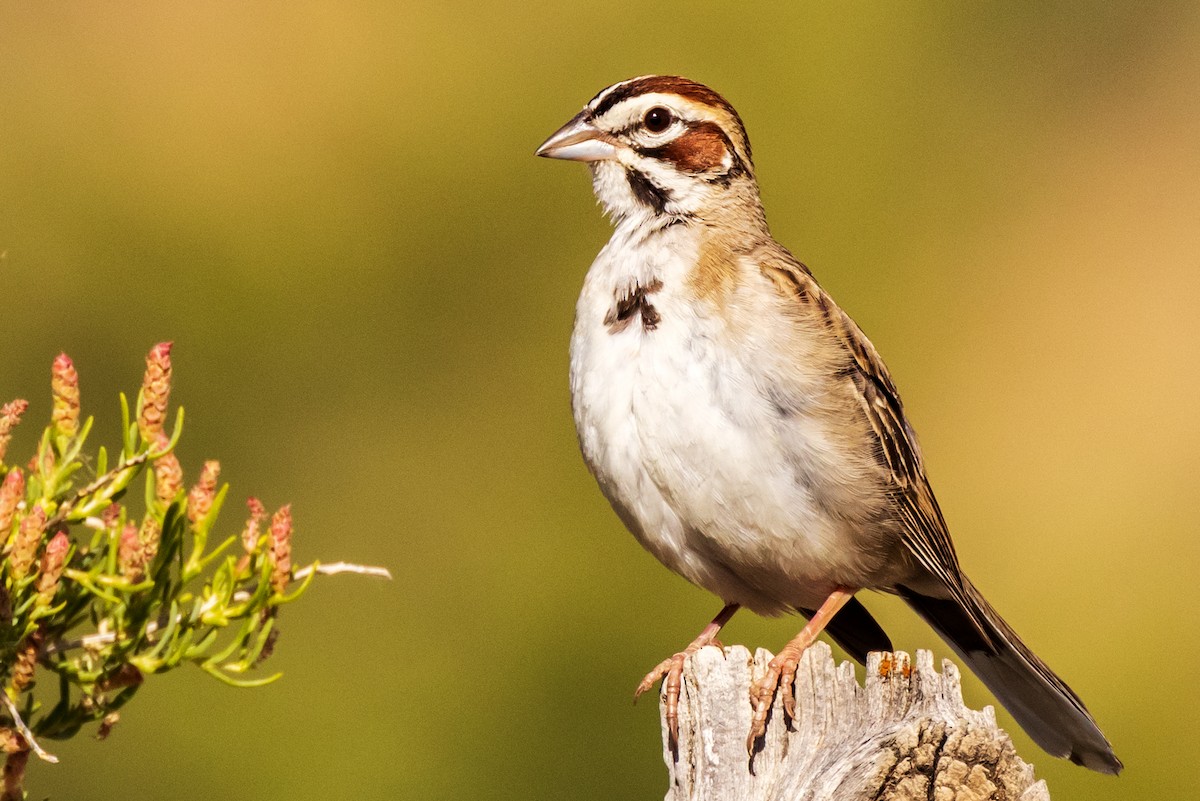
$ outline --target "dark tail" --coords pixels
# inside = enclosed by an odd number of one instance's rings
[[[991,691],[1035,742],[1052,755],[1068,758],[1074,763],[1102,773],[1117,775],[1123,766],[1081,700],[1050,668],[1028,649],[1017,635],[964,576],[963,581],[966,596],[973,608],[970,613],[956,600],[923,596],[904,587],[897,588],[902,597],[924,620],[930,624]]]

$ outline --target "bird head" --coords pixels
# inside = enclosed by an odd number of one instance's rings
[[[649,216],[667,219],[691,218],[710,221],[748,203],[757,210],[759,203],[750,145],[740,116],[724,98],[705,85],[677,76],[644,76],[614,84],[601,91],[580,112],[546,140],[536,151],[537,156],[587,162],[592,169],[594,190],[605,210],[618,221]]]

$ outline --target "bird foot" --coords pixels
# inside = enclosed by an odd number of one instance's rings
[[[794,683],[800,657],[803,653],[803,649],[793,649],[788,645],[768,663],[767,672],[750,686],[750,701],[753,711],[750,730],[746,745],[748,754],[753,755],[756,742],[765,734],[768,715],[777,691],[781,692],[785,714],[789,720],[795,718]]]
[[[739,608],[738,603],[727,603],[717,615],[693,641],[682,651],[677,653],[660,663],[644,677],[635,692],[635,699],[652,687],[660,678],[664,678],[665,712],[670,749],[677,754],[678,746],[678,709],[682,683],[682,674],[685,660],[707,645],[715,644],[720,648],[720,643],[716,640],[716,636],[723,626]]]
[[[635,699],[653,687],[658,680],[662,678],[665,695],[665,714],[671,751],[676,750],[678,745],[678,711],[682,682],[682,673],[685,661],[701,647],[694,644],[683,651],[677,653],[662,661],[643,678],[635,691]]]

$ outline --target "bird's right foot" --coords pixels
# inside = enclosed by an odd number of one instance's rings
[[[682,673],[686,659],[704,646],[694,643],[683,651],[679,652],[664,660],[646,674],[635,691],[635,700],[655,685],[662,678],[665,697],[665,714],[671,751],[676,750],[678,745],[678,709],[682,683]]]

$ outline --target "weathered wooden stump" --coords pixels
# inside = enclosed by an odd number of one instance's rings
[[[915,665],[904,652],[870,655],[865,686],[859,686],[852,663],[835,664],[828,646],[820,642],[803,655],[796,679],[797,718],[788,725],[778,696],[760,749],[749,759],[745,745],[750,723],[749,687],[753,678],[763,674],[772,654],[761,649],[753,656],[742,646],[702,649],[686,665],[680,702],[678,752],[670,752],[663,715],[664,754],[671,778],[666,801],[843,801],[1050,801],[1045,782],[1034,780],[1032,768],[1018,757],[1007,734],[997,726],[993,708],[975,711],[963,706],[959,670],[947,659],[940,674],[935,670],[931,652],[918,650]]]

